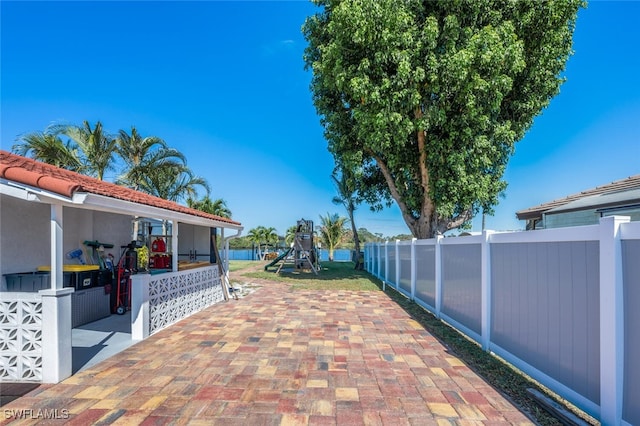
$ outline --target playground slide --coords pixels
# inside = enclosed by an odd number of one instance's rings
[[[292,249],[293,248],[290,248],[284,252],[264,267],[264,270],[267,271],[269,267],[276,265],[279,262],[288,256]]]

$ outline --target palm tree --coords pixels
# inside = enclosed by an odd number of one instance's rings
[[[344,206],[347,211],[353,235],[355,255],[354,263],[357,270],[363,269],[363,264],[360,257],[360,241],[354,218],[354,211],[356,210],[358,202],[355,195],[355,187],[353,179],[350,179],[350,175],[343,170],[341,171],[339,180],[336,175],[338,171],[334,171],[331,177],[335,185],[339,195],[333,197],[332,202],[335,204],[340,204]]]
[[[228,207],[227,207],[225,199],[219,199],[213,200],[207,195],[200,200],[196,200],[192,198],[187,198],[187,205],[191,208],[202,211],[222,217],[227,218],[231,218],[232,214]]]
[[[278,240],[278,236],[275,228],[271,227],[267,228],[263,228],[263,239],[265,242],[265,247],[270,244],[274,245],[277,244]]]
[[[82,172],[83,167],[79,157],[77,147],[70,141],[64,143],[60,138],[57,133],[50,128],[42,132],[35,132],[26,134],[21,136],[17,139],[17,143],[12,146],[12,152],[24,156],[29,156],[34,159],[43,162],[62,168],[78,172]]]
[[[327,246],[329,261],[333,261],[334,250],[341,242],[345,232],[344,226],[347,220],[347,217],[341,217],[337,214],[330,215],[328,212],[326,217],[320,216],[322,224],[320,231],[320,239],[323,244]]]
[[[285,242],[288,246],[292,244],[294,240],[296,235],[297,227],[295,224],[287,229],[285,236]]]
[[[69,137],[79,148],[83,156],[82,160],[84,164],[86,173],[99,179],[103,180],[106,171],[113,169],[116,140],[108,134],[103,131],[103,126],[99,120],[92,129],[88,121],[84,120],[82,126],[70,125],[60,125],[54,126],[54,130]]]
[[[258,256],[262,261],[263,255],[262,256],[261,246],[262,238],[264,234],[264,229],[266,229],[262,226],[258,226],[258,227],[252,229],[248,231],[247,237],[251,242],[257,245],[258,249]]]
[[[192,171],[185,165],[173,165],[175,166],[152,169],[145,175],[140,177],[139,190],[164,199],[177,202],[195,197],[198,192],[198,187],[204,188],[208,196],[210,189],[208,183],[204,178],[194,175]]]
[[[264,260],[264,255],[267,254],[262,252],[262,243],[264,242],[265,246],[265,250],[268,244],[275,244],[278,240],[278,236],[276,232],[275,228],[271,227],[267,228],[263,226],[258,226],[258,227],[251,229],[248,233],[247,237],[250,241],[258,246],[258,257],[262,260]]]
[[[123,174],[115,182],[130,187],[137,190],[140,186],[140,183],[146,175],[155,169],[165,167],[173,167],[183,165],[187,162],[183,154],[176,150],[168,147],[164,140],[156,136],[142,137],[134,126],[132,126],[130,135],[124,130],[120,130],[116,139],[116,147],[115,151],[119,157],[123,160],[125,167]]]

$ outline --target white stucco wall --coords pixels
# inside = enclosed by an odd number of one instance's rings
[[[132,241],[132,223],[134,217],[102,212],[93,212],[93,240],[114,244],[114,248],[105,250],[108,253],[112,253],[117,261],[122,251],[121,246],[126,246]]]
[[[0,195],[0,275],[35,271],[39,265],[50,265],[50,205],[26,201],[4,195]],[[130,216],[67,207],[63,208],[63,253],[79,248],[84,248],[83,242],[87,240],[97,240],[115,245],[112,249],[107,249],[118,261],[121,251],[121,246],[130,244],[132,228]],[[64,258],[63,263],[77,263],[77,261]]]
[[[29,202],[4,195],[0,195],[0,274],[27,272],[34,271],[36,266],[50,263],[50,206],[38,203]]]

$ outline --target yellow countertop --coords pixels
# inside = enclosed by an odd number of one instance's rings
[[[98,270],[101,268],[97,265],[69,265],[65,264],[63,267],[63,272],[80,272]],[[42,266],[38,266],[37,269],[38,272],[50,272],[51,270],[50,265],[44,265]]]

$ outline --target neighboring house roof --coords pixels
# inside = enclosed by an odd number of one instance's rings
[[[588,208],[609,208],[623,205],[634,204],[640,202],[639,192],[640,188],[640,175],[635,175],[624,179],[616,181],[571,195],[564,198],[545,203],[516,212],[516,216],[520,220],[536,219],[541,218],[543,213],[556,213],[562,211],[571,211],[580,210]]]
[[[69,198],[80,193],[92,194],[153,207],[225,223],[237,227],[242,224],[233,220],[186,207],[176,203],[119,185],[97,179],[48,164],[0,150],[0,178],[9,181],[28,186]]]

